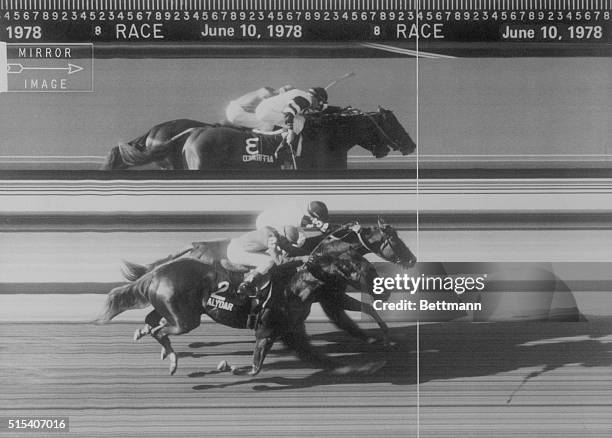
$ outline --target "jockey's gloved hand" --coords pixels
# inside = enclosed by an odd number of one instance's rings
[[[277,247],[278,241],[278,236],[270,236],[267,241],[267,245],[269,250],[275,249]]]

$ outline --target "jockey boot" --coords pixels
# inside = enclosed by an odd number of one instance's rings
[[[248,298],[250,302],[250,307],[249,314],[247,318],[247,328],[254,329],[256,324],[257,314],[259,308],[258,289],[253,283],[253,279],[247,279],[240,284],[237,289],[237,294],[244,298]]]
[[[251,305],[249,314],[247,320],[247,328],[251,329],[255,329],[257,324],[257,318],[261,307],[260,306],[260,301],[257,297],[253,297],[252,299],[251,297]]]
[[[242,296],[249,297],[251,302],[250,305],[250,310],[247,321],[247,327],[251,329],[255,329],[258,314],[260,309],[260,297],[258,296],[260,291],[259,286],[265,275],[257,272],[252,275],[250,275],[238,286],[237,293]]]

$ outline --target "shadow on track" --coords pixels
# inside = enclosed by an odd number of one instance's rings
[[[216,342],[194,342],[189,344],[188,347],[193,349],[202,348],[216,347],[218,346],[236,344],[249,344],[250,347],[251,341],[249,340],[247,341],[238,341]]]
[[[538,371],[531,372],[523,382],[567,365],[587,367],[612,367],[611,339],[601,339],[612,335],[612,318],[600,318],[590,321],[569,323],[549,322],[446,323],[421,325],[420,330],[420,383],[472,377],[490,376],[525,368],[540,367]],[[269,391],[318,387],[330,385],[358,383],[363,384],[390,383],[394,385],[416,385],[416,326],[391,328],[389,335],[395,346],[388,349],[378,345],[366,345],[350,340],[342,331],[313,335],[311,340],[327,343],[317,348],[343,363],[357,364],[385,360],[386,365],[374,373],[338,375],[327,371],[319,371],[304,377],[264,377],[242,380],[237,376],[235,382],[220,384],[200,384],[192,387],[198,391],[245,385],[251,385],[254,391]],[[296,359],[286,359],[269,363],[265,373],[304,369],[303,363]],[[190,377],[201,377],[208,374],[193,373]]]

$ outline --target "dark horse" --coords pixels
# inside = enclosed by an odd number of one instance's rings
[[[345,224],[329,234],[308,238],[303,248],[315,255],[324,255],[337,257],[352,250],[362,256],[373,252],[388,261],[410,269],[416,262],[416,257],[399,237],[395,229],[380,219],[376,227],[364,227],[355,222]],[[320,303],[323,310],[335,324],[353,336],[369,343],[378,341],[361,330],[348,316],[345,311],[363,312],[373,318],[382,330],[382,342],[388,345],[387,326],[370,304],[362,302],[346,294],[346,286],[340,289],[336,284],[334,289],[327,289],[323,287],[307,299]],[[227,267],[227,251],[228,239],[195,243],[190,247],[178,253],[145,265],[141,265],[129,262],[124,262],[123,274],[127,280],[134,281],[158,266],[185,255],[208,264],[219,263]]]
[[[328,358],[317,353],[311,346],[305,331],[305,321],[313,302],[327,303],[333,310],[339,290],[343,291],[348,284],[364,292],[371,293],[372,279],[378,276],[373,266],[355,250],[349,250],[337,255],[335,243],[329,244],[324,241],[313,252],[310,262],[300,269],[290,265],[279,267],[271,273],[270,290],[258,322],[251,374],[256,374],[260,371],[266,355],[276,340],[280,338],[301,358],[332,369],[336,364]],[[228,307],[227,296],[219,296],[219,286],[232,276],[221,267],[201,262],[192,258],[179,258],[158,266],[135,281],[112,290],[108,295],[105,308],[97,322],[104,323],[125,310],[153,305],[154,309],[146,318],[145,333],[150,333],[162,346],[162,358],[169,357],[171,375],[177,369],[177,358],[171,346],[168,336],[186,333],[199,326],[201,314],[205,313],[224,324],[210,308],[219,308],[218,300],[224,301],[225,311]],[[398,261],[408,255],[402,254],[404,248],[396,244],[382,243],[376,252],[386,259]],[[225,324],[235,327],[244,327],[246,321],[242,324]],[[410,266],[415,262],[411,259],[404,262]],[[138,330],[136,338],[142,337],[143,332]],[[325,249],[329,246],[331,250],[328,255]],[[335,321],[341,325],[347,321]],[[386,300],[387,296],[376,296]]]
[[[366,113],[352,109],[346,109],[339,112],[324,113],[307,115],[300,143],[291,149],[285,144],[280,134],[274,135],[257,134],[250,130],[230,126],[209,124],[185,119],[175,120],[157,125],[142,136],[112,149],[102,166],[103,170],[121,169],[154,163],[165,169],[211,170],[215,169],[258,170],[289,168],[306,169],[347,169],[348,150],[359,144],[377,158],[383,158],[392,150],[398,150],[404,155],[412,153],[417,146],[391,111],[381,108],[376,112]]]

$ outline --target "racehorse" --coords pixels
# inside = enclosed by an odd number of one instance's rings
[[[255,375],[260,371],[266,355],[276,340],[280,338],[302,358],[325,367],[335,367],[335,363],[312,348],[306,334],[304,322],[310,311],[310,307],[316,300],[330,304],[335,302],[332,297],[322,298],[323,294],[332,294],[334,290],[344,290],[349,284],[365,292],[371,293],[372,279],[378,276],[373,266],[355,250],[350,250],[339,255],[325,252],[326,243],[322,242],[312,254],[311,259],[304,269],[297,269],[289,263],[272,271],[267,300],[260,315],[256,330],[256,337],[251,374]],[[225,320],[219,316],[218,307],[231,312],[236,302],[226,301],[228,296],[219,295],[219,285],[232,276],[221,267],[212,265],[190,258],[179,258],[160,265],[129,284],[113,289],[108,295],[105,308],[97,322],[104,323],[125,310],[153,305],[154,310],[147,316],[145,330],[137,330],[135,340],[149,332],[162,346],[162,358],[169,357],[171,375],[177,370],[177,358],[171,346],[168,336],[189,332],[199,325],[201,314],[205,313],[221,323],[236,327],[246,326],[246,315],[240,325],[230,324],[238,319]],[[387,243],[379,248],[379,255],[398,261],[403,255],[396,252],[401,247]],[[237,306],[238,313],[246,306]],[[388,294],[378,299],[386,299]],[[219,300],[226,304],[220,306]]]
[[[144,134],[126,143],[122,143],[112,148],[101,167],[101,170],[120,170],[153,163],[166,170],[179,169],[184,169],[182,151],[183,145],[187,134],[191,133],[193,129],[211,127],[215,125],[188,119],[178,119],[156,125]]]
[[[395,229],[379,218],[376,228],[364,227],[355,222],[344,224],[330,234],[308,238],[303,248],[311,252],[312,256],[323,255],[338,257],[347,252],[354,251],[362,256],[369,253],[375,253],[385,260],[410,269],[416,262],[416,257],[399,237]],[[381,328],[383,344],[388,345],[388,326],[369,303],[362,302],[346,294],[346,287],[338,289],[336,284],[336,289],[322,288],[308,298],[319,303],[326,314],[338,327],[355,337],[369,343],[376,342],[376,338],[370,337],[349,318],[345,311],[363,312],[373,318]],[[221,239],[216,241],[194,243],[193,246],[173,255],[158,260],[146,265],[141,265],[124,261],[123,274],[127,280],[134,281],[158,266],[185,255],[210,264],[222,262],[226,264],[228,239]]]
[[[103,170],[121,169],[155,162],[164,169],[210,170],[214,169],[259,170],[290,168],[307,170],[330,169],[347,169],[348,150],[359,144],[377,158],[383,158],[392,150],[398,150],[404,155],[412,153],[417,146],[391,111],[379,107],[379,111],[366,113],[352,109],[346,109],[339,112],[323,113],[306,115],[301,139],[297,146],[288,147],[280,134],[267,135],[232,126],[214,125],[185,119],[168,122],[157,125],[144,135],[112,149],[102,166]]]

